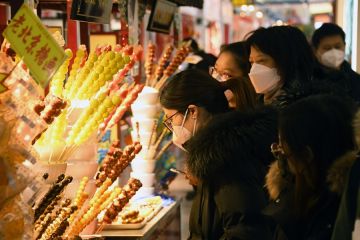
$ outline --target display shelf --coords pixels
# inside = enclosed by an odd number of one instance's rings
[[[106,239],[168,239],[180,239],[180,206],[181,200],[177,200],[177,201],[168,206],[161,209],[159,213],[144,226],[144,228],[136,230],[104,230],[99,234]]]

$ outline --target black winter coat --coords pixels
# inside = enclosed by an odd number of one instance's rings
[[[360,217],[359,211],[360,209],[360,157],[359,154],[350,171],[347,181],[347,183],[343,193],[335,225],[334,230],[332,237],[332,240],[351,240],[353,233],[355,225],[356,218]]]
[[[264,218],[261,214],[261,210],[266,206],[268,198],[264,187],[264,178],[271,155],[269,145],[277,139],[277,119],[276,112],[271,109],[259,110],[255,113],[245,113],[233,112],[217,116],[203,129],[198,132],[185,146],[189,153],[187,164],[190,173],[200,180],[190,215],[190,239],[221,239],[266,240],[270,238],[269,228]]]
[[[341,88],[345,93],[348,96],[354,100],[358,103],[360,103],[360,75],[351,69],[350,65],[346,60],[341,64],[340,70],[332,69],[322,65],[317,62],[314,72],[314,79],[320,81],[326,81],[336,85]]]
[[[283,178],[276,161],[272,164],[266,178],[266,185],[268,189],[270,197],[272,200],[268,207],[262,211],[273,223],[274,235],[273,240],[330,240],[334,227],[335,221],[338,211],[341,195],[345,187],[346,177],[349,173],[350,169],[356,158],[356,152],[350,152],[335,161],[328,171],[327,180],[328,184],[328,188],[323,191],[316,205],[312,210],[307,219],[303,219],[297,218],[293,211],[294,207],[293,191],[294,187],[291,180]]]
[[[292,85],[291,87],[284,88],[281,94],[276,98],[272,104],[275,107],[279,109],[283,109],[291,104],[296,102],[299,100],[313,95],[324,94],[336,96],[348,100],[353,100],[348,94],[345,89],[334,82],[326,79],[314,79],[309,82],[301,84]]]

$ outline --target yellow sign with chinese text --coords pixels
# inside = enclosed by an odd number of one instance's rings
[[[30,70],[31,74],[38,84],[45,88],[48,82],[56,71],[59,68],[66,58],[64,50],[60,47],[56,41],[27,4],[23,4],[11,21],[3,33],[4,37],[10,42],[12,48],[18,55],[22,56],[25,63]]]

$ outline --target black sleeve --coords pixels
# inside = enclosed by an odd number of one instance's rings
[[[261,209],[265,206],[266,202],[264,194],[261,189],[256,189],[256,187],[246,186],[236,186],[230,184],[228,185],[222,185],[215,195],[215,202],[220,216],[223,229],[223,234],[220,239],[223,240],[237,239],[242,240],[256,240],[260,239],[264,240],[271,239],[270,228],[264,218],[260,213]]]

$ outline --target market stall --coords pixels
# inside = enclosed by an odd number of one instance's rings
[[[121,229],[122,225],[116,225],[112,226],[112,229],[106,229],[101,232],[98,236],[107,239],[169,239],[167,240],[176,239],[180,239],[180,202],[178,201],[162,208],[159,213],[146,224],[143,228],[137,229]]]
[[[0,60],[0,139],[2,143],[0,163],[0,176],[6,176],[0,182],[0,194],[5,197],[0,202],[0,238],[64,239],[103,237],[154,239],[172,239],[168,236],[179,237],[180,201],[166,195],[167,186],[176,176],[170,172],[160,180],[156,176],[157,164],[171,145],[170,133],[161,123],[162,114],[159,105],[159,91],[170,76],[176,72],[189,53],[188,45],[174,46],[171,42],[163,49],[157,49],[151,42],[145,47],[144,62],[142,57],[144,47],[138,44],[112,44],[104,43],[95,47],[92,52],[87,45],[79,45],[75,48],[57,31],[50,33],[28,4],[22,4],[2,33],[5,39],[1,47]],[[121,128],[128,121],[131,131],[128,138],[123,138]],[[143,77],[134,69],[143,63],[145,67]],[[102,150],[97,149],[105,138],[108,144],[102,144]],[[156,50],[163,52],[158,59],[155,55]],[[131,169],[130,177],[126,174]]]

